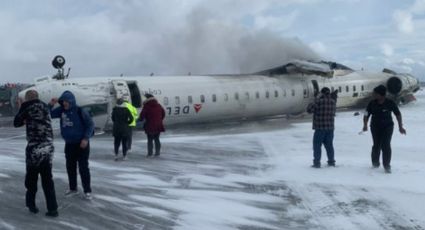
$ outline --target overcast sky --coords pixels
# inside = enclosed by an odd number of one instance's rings
[[[41,0],[35,1],[23,0],[0,2],[0,60],[1,82],[32,82],[33,78],[55,73],[50,60],[59,53],[66,58],[66,66],[72,68],[70,77],[131,75],[166,74],[247,73],[282,64],[294,58],[330,60],[340,62],[356,69],[362,68],[379,71],[384,67],[391,68],[401,72],[410,72],[425,81],[425,0],[232,0]]]

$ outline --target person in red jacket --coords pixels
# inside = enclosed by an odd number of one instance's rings
[[[159,137],[160,137],[160,133],[166,131],[163,124],[163,120],[165,117],[165,110],[151,94],[145,94],[146,99],[143,103],[144,105],[139,117],[139,121],[144,121],[144,129],[147,136],[148,144],[147,143],[148,152],[147,157],[151,157],[153,154],[153,142],[155,142],[155,156],[160,156],[160,151],[161,145]]]

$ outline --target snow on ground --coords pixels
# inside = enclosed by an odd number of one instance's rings
[[[425,161],[423,135],[425,124],[425,92],[418,92],[418,102],[401,107],[408,135],[404,136],[395,131],[393,138],[393,174],[385,174],[382,168],[372,170],[370,161],[371,133],[359,133],[362,127],[362,116],[353,116],[353,111],[338,112],[336,120],[335,143],[337,167],[316,169],[309,167],[312,163],[312,132],[310,118],[292,120],[276,119],[240,123],[236,122],[217,126],[196,126],[181,130],[170,130],[162,137],[163,153],[160,158],[152,159],[145,158],[146,141],[143,133],[136,133],[134,147],[127,161],[113,162],[112,137],[107,135],[97,136],[92,140],[91,162],[92,184],[94,197],[93,201],[85,201],[79,196],[66,199],[63,194],[67,187],[67,179],[64,162],[63,142],[59,137],[55,141],[54,177],[59,205],[60,217],[56,219],[46,218],[42,213],[35,215],[29,213],[24,206],[25,189],[23,185],[25,165],[24,156],[25,140],[24,129],[0,128],[0,229],[205,229],[392,229],[425,229],[425,186],[423,180],[425,176]],[[41,212],[46,210],[40,185],[37,202]],[[321,162],[325,166],[326,156],[325,151]]]

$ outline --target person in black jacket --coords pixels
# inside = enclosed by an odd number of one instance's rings
[[[394,126],[391,113],[395,114],[398,124],[400,134],[406,134],[406,130],[403,128],[402,117],[398,107],[394,101],[386,98],[386,87],[382,85],[374,88],[374,95],[375,99],[368,104],[364,118],[363,130],[365,133],[368,129],[367,125],[370,116],[372,116],[372,120],[370,125],[373,141],[372,153],[371,154],[372,164],[374,168],[378,168],[380,164],[379,160],[381,149],[382,153],[383,165],[386,173],[391,173],[391,164],[390,166],[392,152],[391,147],[391,142]]]
[[[118,99],[116,103],[117,104],[113,109],[112,116],[113,126],[114,146],[115,156],[115,160],[118,160],[118,153],[120,145],[122,142],[123,156],[123,160],[127,159],[126,158],[128,147],[128,139],[131,134],[131,127],[129,126],[133,121],[134,118],[124,103],[123,99]]]
[[[57,207],[58,208],[55,191],[54,184],[52,177],[52,161],[54,149],[53,140],[53,136],[49,108],[45,103],[39,100],[37,91],[33,90],[28,90],[25,95],[25,102],[20,106],[19,110],[14,119],[14,127],[20,127],[26,124],[26,133],[28,143],[26,147],[26,167],[25,186],[27,190],[26,193],[26,205],[31,213],[37,213],[40,211],[36,206],[35,201],[37,190],[38,175],[41,176],[42,187],[44,192],[48,211],[45,216],[58,217]]]

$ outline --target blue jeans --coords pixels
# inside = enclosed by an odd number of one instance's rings
[[[313,139],[313,145],[314,157],[313,164],[315,165],[319,165],[320,167],[321,153],[321,148],[322,144],[324,145],[327,153],[328,160],[328,164],[335,164],[334,153],[333,141],[334,135],[334,130],[315,130],[314,136]]]

